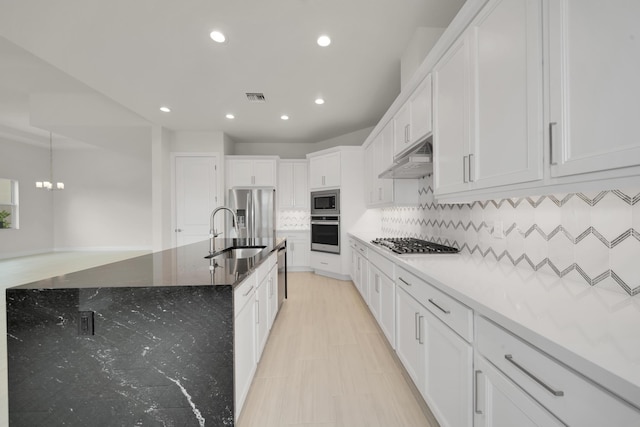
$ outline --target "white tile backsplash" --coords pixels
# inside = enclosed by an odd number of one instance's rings
[[[627,295],[640,295],[640,242],[640,191],[617,190],[588,193],[579,193],[484,201],[467,204],[440,205],[435,202],[431,176],[420,179],[417,206],[383,208],[381,216],[382,231],[391,235],[420,238],[457,247],[464,252],[498,261],[527,266],[533,270],[544,269],[563,277],[567,275],[578,278],[590,286],[613,288]],[[502,222],[504,238],[498,239],[491,235],[496,221]]]
[[[310,227],[310,212],[303,210],[278,210],[277,225],[277,230],[308,230]]]

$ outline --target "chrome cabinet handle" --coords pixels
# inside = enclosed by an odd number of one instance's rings
[[[260,301],[256,300],[256,305],[255,303],[256,311],[256,324],[258,324],[260,323],[259,308],[259,302]]]
[[[401,277],[399,277],[399,280],[404,283],[408,286],[412,286],[411,283],[409,283],[406,281]]]
[[[469,156],[463,156],[463,183],[467,183],[468,182],[467,177],[466,170],[467,172],[467,157]]]
[[[468,159],[468,181],[470,182],[474,182],[473,176],[472,173],[472,160],[473,154],[469,154],[467,157]]]
[[[418,325],[419,319],[419,312],[416,312],[414,321],[415,323],[415,339],[419,341],[419,323]]]
[[[513,359],[513,357],[511,354],[507,354],[503,357],[521,371],[532,379],[544,388],[554,396],[564,396],[564,391],[555,390],[540,379]]]
[[[552,165],[556,165],[558,161],[555,161],[553,153],[554,153],[553,132],[554,127],[557,125],[557,122],[550,122],[549,125],[549,137],[550,157],[550,164]]]
[[[181,232],[184,230],[177,228],[176,227],[175,232]]]
[[[450,314],[450,311],[445,309],[441,306],[435,302],[434,301],[435,300],[431,299],[432,298],[428,299],[429,302],[440,310],[445,314]]]
[[[424,316],[419,316],[418,321],[418,338],[419,344],[424,344],[423,337],[423,332],[422,327]]]
[[[478,375],[483,373],[481,372],[483,371],[477,370],[475,372],[475,393],[474,410],[475,414],[482,415],[484,411],[479,410],[478,407],[478,379]]]
[[[245,296],[245,297],[249,295],[253,289],[254,287],[255,286],[251,286],[247,291],[247,292],[242,295]]]

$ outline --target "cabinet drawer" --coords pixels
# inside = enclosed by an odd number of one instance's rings
[[[383,256],[372,250],[368,252],[368,259],[371,265],[375,265],[379,270],[389,278],[393,280],[394,274],[394,263]]]
[[[314,269],[327,271],[329,272],[340,273],[342,268],[340,255],[317,252],[312,251],[310,256],[311,260],[311,267]]]
[[[396,285],[401,287],[411,295],[432,313],[446,324],[468,342],[472,342],[473,338],[473,313],[471,309],[449,296],[435,288],[416,276],[400,267],[396,268]]]
[[[603,426],[608,425],[620,427],[640,426],[640,412],[554,359],[481,316],[476,317],[476,338],[478,351],[519,386],[565,423],[572,426]]]
[[[366,258],[368,257],[368,247],[365,245],[356,240],[353,240],[353,242],[351,246],[353,250],[358,252],[358,253]]]
[[[235,318],[238,314],[247,303],[254,300],[254,295],[256,287],[256,282],[257,274],[254,272],[246,279],[239,285],[234,289],[234,316]]]

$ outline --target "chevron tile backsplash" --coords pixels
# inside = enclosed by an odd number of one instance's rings
[[[277,229],[296,230],[308,230],[310,227],[310,212],[303,210],[279,210],[277,218]]]
[[[633,295],[640,295],[640,192],[616,190],[593,193],[580,193],[484,201],[467,204],[440,205],[435,203],[431,176],[419,180],[419,206],[382,208],[382,231],[397,236],[416,237],[456,247],[464,252],[501,262],[527,266],[535,271],[546,269],[561,277],[574,277],[591,286],[607,287]],[[503,239],[497,237],[501,225]]]

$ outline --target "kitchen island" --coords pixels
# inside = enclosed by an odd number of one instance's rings
[[[270,239],[215,239],[215,250],[220,251],[231,246],[265,246],[259,254],[245,258],[203,258],[209,254],[209,240],[7,289],[7,333],[10,426],[67,425],[75,426],[94,425],[194,426],[234,424],[234,306],[233,289],[251,275],[285,241]]]

